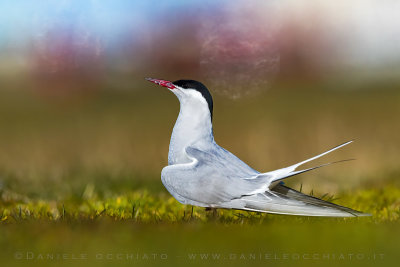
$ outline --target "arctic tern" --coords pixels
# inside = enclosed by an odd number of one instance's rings
[[[319,166],[295,171],[299,166],[323,156],[352,142],[350,141],[335,147],[323,153],[288,167],[264,173],[259,172],[249,166],[234,155],[217,144],[214,139],[212,126],[213,110],[213,101],[210,92],[202,83],[192,80],[178,80],[173,82],[165,80],[145,78],[149,81],[167,88],[176,95],[180,103],[180,111],[171,136],[168,158],[168,166],[164,167],[161,173],[162,182],[171,195],[181,203],[196,206],[211,208],[222,208],[291,215],[341,217],[353,217],[370,215],[352,209],[328,202],[302,193],[284,185],[283,180],[289,177],[331,164],[327,163]]]

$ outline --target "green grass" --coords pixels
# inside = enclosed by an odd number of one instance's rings
[[[88,184],[81,197],[58,200],[31,199],[23,196],[14,195],[10,192],[2,192],[2,206],[0,210],[0,220],[3,224],[29,222],[37,220],[55,222],[65,221],[69,222],[92,221],[107,219],[118,221],[128,221],[134,223],[165,223],[169,224],[180,223],[206,223],[210,221],[226,224],[261,224],[279,220],[287,220],[288,216],[271,215],[263,213],[221,209],[216,212],[207,211],[203,208],[179,204],[175,199],[165,192],[151,193],[144,189],[120,194],[110,193],[103,197],[99,197],[93,184]],[[388,222],[400,222],[400,188],[392,185],[386,185],[385,187],[364,189],[341,194],[339,199],[327,194],[319,196],[324,199],[331,200],[339,204],[373,214],[371,218],[359,218],[365,222],[377,223]],[[295,220],[303,221],[318,220],[319,218],[299,217]],[[333,219],[339,221],[347,221],[353,219]]]

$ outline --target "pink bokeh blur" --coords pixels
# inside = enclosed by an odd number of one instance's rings
[[[235,97],[270,88],[274,83],[285,82],[293,83],[331,79],[335,77],[354,77],[354,73],[390,72],[385,77],[394,78],[399,65],[400,58],[395,49],[400,40],[391,36],[399,33],[399,23],[392,10],[399,5],[392,1],[389,7],[376,5],[371,1],[339,1],[334,4],[321,1],[279,1],[223,1],[219,3],[194,1],[190,4],[180,1],[169,1],[159,5],[152,1],[148,3],[117,1],[113,4],[92,1],[80,6],[79,1],[70,0],[60,4],[52,3],[51,8],[46,8],[42,5],[10,4],[2,11],[3,18],[0,22],[5,33],[0,39],[0,54],[3,59],[0,63],[0,78],[11,80],[30,79],[41,92],[59,93],[94,90],[100,87],[124,88],[123,81],[130,81],[147,76],[172,79],[188,78],[201,80],[215,87],[222,93]],[[7,7],[12,10],[16,12],[7,12]]]

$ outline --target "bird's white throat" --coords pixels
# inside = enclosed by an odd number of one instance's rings
[[[198,148],[206,149],[211,146],[214,142],[212,127],[211,115],[207,103],[200,93],[198,95],[178,97],[180,102],[180,111],[172,133],[169,149],[168,160],[169,165],[185,163],[192,161],[186,157],[185,148],[189,146],[194,146]]]

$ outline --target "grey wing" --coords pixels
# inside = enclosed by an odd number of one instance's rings
[[[213,148],[213,154],[214,152],[218,156],[218,160],[220,163],[225,165],[225,167],[230,169],[230,171],[236,174],[238,178],[242,178],[255,177],[260,173],[248,165],[233,154],[232,153],[216,144],[215,144]],[[203,156],[199,153],[195,153],[198,152],[192,148],[188,148],[193,154],[197,154],[199,157]]]
[[[233,200],[230,202],[224,203],[221,207],[226,208],[241,209],[246,210],[289,215],[314,216],[341,217],[347,217],[370,216],[370,214],[363,213],[349,208],[325,201],[315,197],[306,195],[282,184],[277,184],[277,185],[263,193],[256,194],[249,196],[245,196],[240,199]]]
[[[181,202],[189,204],[194,203],[198,205],[201,203],[206,204],[204,206],[215,206],[220,203],[230,201],[246,195],[250,195],[266,185],[268,181],[266,178],[258,179],[245,179],[250,177],[243,177],[241,173],[231,167],[233,163],[230,164],[214,153],[203,151],[189,146],[186,150],[189,157],[193,160],[192,163],[171,165],[164,168],[162,172],[162,181],[171,194]],[[258,173],[252,173],[254,176]]]

